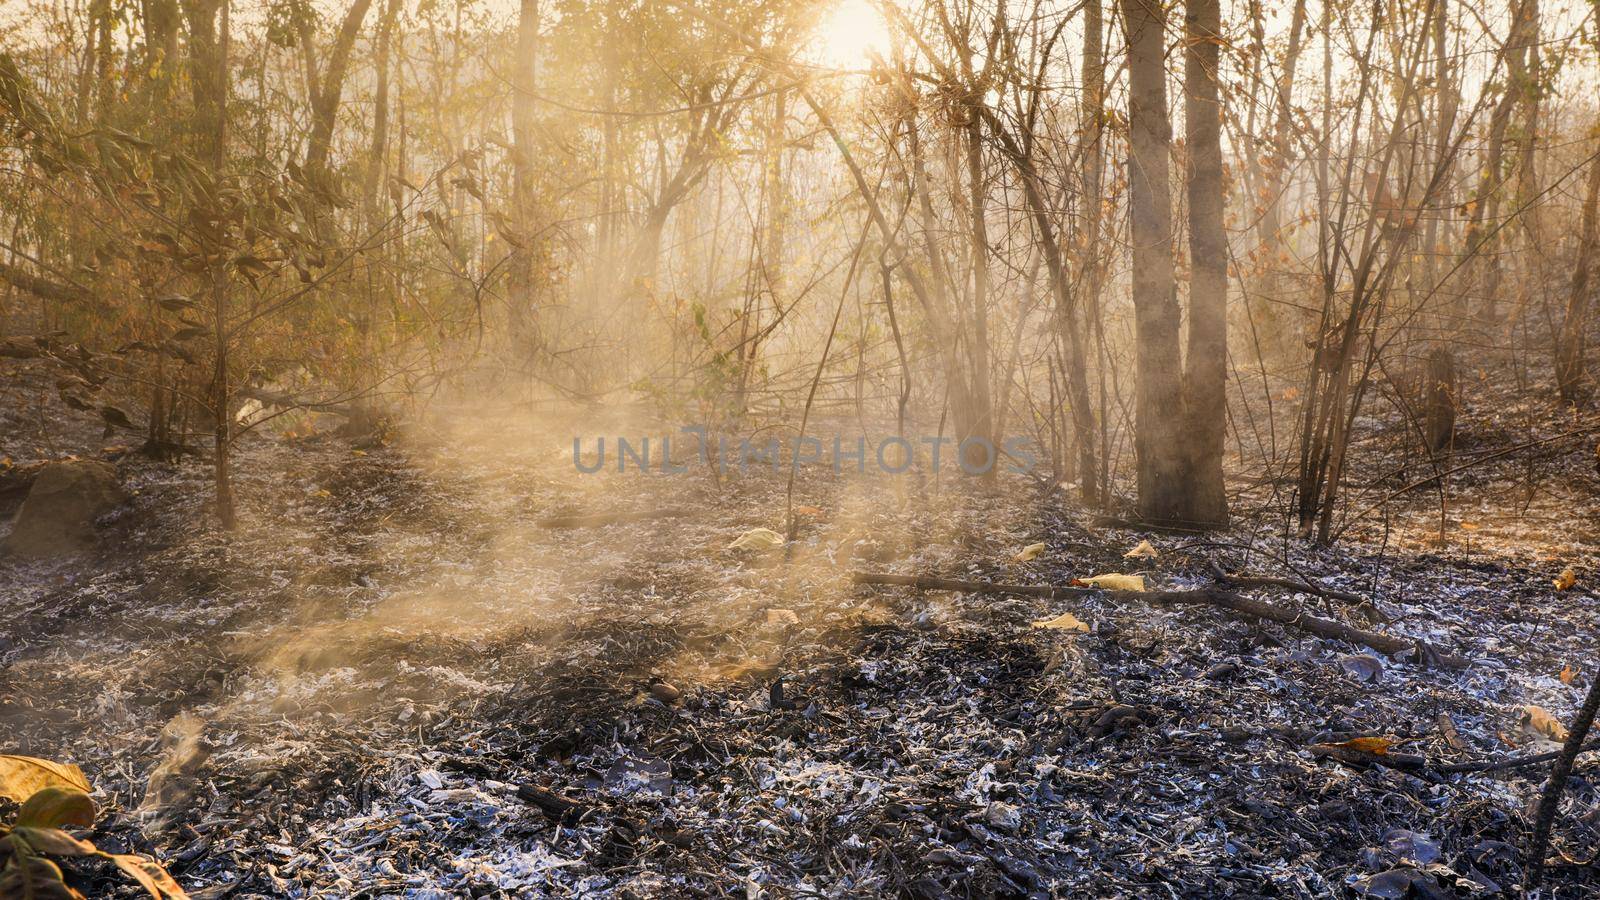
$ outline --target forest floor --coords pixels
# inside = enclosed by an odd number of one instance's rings
[[[903,478],[802,477],[793,502],[808,508],[791,549],[753,553],[727,549],[748,528],[784,528],[784,477],[574,472],[569,432],[526,414],[441,416],[384,444],[249,437],[236,460],[244,524],[228,537],[208,526],[209,468],[122,460],[133,502],[109,519],[99,555],[39,564],[0,559],[7,625],[0,639],[0,751],[78,762],[98,789],[97,843],[156,854],[196,897],[827,896],[1483,896],[1510,895],[1522,877],[1525,833],[1547,767],[1446,774],[1438,765],[1548,749],[1522,722],[1528,704],[1568,718],[1597,669],[1592,442],[1567,442],[1479,467],[1454,478],[1448,543],[1435,540],[1440,497],[1416,491],[1327,551],[1288,538],[1263,513],[1220,533],[1183,537],[1099,525],[1057,488],[1014,477],[995,491]],[[1139,571],[1160,587],[1209,585],[1212,567],[1304,578],[1366,596],[1385,622],[1352,619],[1471,659],[1464,671],[1425,666],[1202,607],[1163,608],[1096,595],[1063,600],[852,585],[852,570],[1058,584],[1097,573]],[[1600,895],[1592,851],[1600,832],[1600,784],[1593,761],[1581,762],[1555,830],[1561,896]],[[97,447],[97,429],[12,405],[0,452],[21,459]],[[1354,766],[1310,753],[1310,745],[1379,736],[1424,764]],[[560,530],[540,526],[551,514],[673,509],[681,516]],[[1257,588],[1256,595],[1342,619],[1353,613],[1316,596]],[[1461,458],[1520,439],[1490,418]],[[1066,611],[1090,625],[1088,634],[1031,627]],[[116,896],[108,874],[87,871],[92,896]],[[1373,451],[1363,464],[1382,474],[1400,457]],[[1239,508],[1272,503],[1270,485],[1238,499]],[[1558,594],[1550,580],[1571,565],[1579,585]],[[1158,558],[1123,558],[1148,538]],[[1028,563],[1017,552],[1035,541],[1047,548]],[[1531,432],[1562,428],[1551,412]],[[39,429],[66,429],[44,447]]]

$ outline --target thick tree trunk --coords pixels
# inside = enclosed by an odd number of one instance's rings
[[[1159,0],[1125,0],[1122,6],[1129,49],[1129,186],[1132,253],[1132,288],[1135,311],[1137,385],[1135,406],[1138,506],[1143,518],[1161,521],[1183,520],[1187,511],[1184,456],[1181,450],[1183,419],[1179,333],[1180,315],[1174,275],[1172,214],[1169,178],[1171,127],[1167,111],[1164,10]]]
[[[1222,465],[1226,420],[1226,376],[1227,356],[1226,315],[1228,248],[1224,222],[1224,188],[1217,72],[1220,40],[1220,0],[1188,0],[1186,17],[1185,106],[1186,136],[1189,164],[1188,201],[1191,284],[1184,399],[1188,428],[1182,447],[1188,452],[1188,500],[1185,519],[1198,524],[1224,524],[1228,517]]]
[[[1453,355],[1446,347],[1437,347],[1429,355],[1425,376],[1423,398],[1423,431],[1428,450],[1435,453],[1442,452],[1450,446],[1455,431],[1457,382]]]

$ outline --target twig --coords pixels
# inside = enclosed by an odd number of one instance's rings
[[[1556,810],[1567,779],[1578,755],[1584,748],[1584,741],[1592,726],[1600,705],[1600,676],[1592,680],[1587,696],[1574,721],[1542,795],[1535,822],[1535,830],[1527,857],[1529,867],[1528,890],[1530,894],[1538,888],[1544,874],[1545,855]]]
[[[1562,750],[1527,755],[1507,757],[1494,760],[1468,762],[1438,765],[1433,768],[1442,773],[1475,773],[1505,770],[1535,765],[1557,759],[1566,752]],[[1600,738],[1583,745],[1579,752],[1587,752],[1600,749]]]

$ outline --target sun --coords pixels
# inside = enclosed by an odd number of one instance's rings
[[[872,63],[873,56],[886,54],[890,46],[890,33],[888,25],[874,0],[834,0],[825,12],[812,36],[812,53],[819,62],[830,67],[849,70],[867,69]]]

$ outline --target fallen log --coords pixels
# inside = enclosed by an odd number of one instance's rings
[[[946,590],[995,594],[1013,594],[1054,599],[1100,593],[1121,601],[1134,601],[1157,605],[1201,605],[1230,610],[1248,618],[1272,622],[1305,631],[1319,637],[1364,645],[1387,655],[1415,650],[1420,662],[1436,661],[1449,668],[1465,668],[1470,662],[1464,658],[1435,650],[1424,642],[1362,629],[1340,622],[1319,617],[1239,594],[1214,588],[1176,591],[1112,591],[1096,588],[996,583],[934,577],[858,572],[851,575],[855,584],[897,585],[926,590]]]
[[[538,520],[536,524],[542,528],[559,529],[589,527],[610,524],[654,520],[655,519],[681,517],[687,515],[690,510],[679,508],[662,509],[556,516]]]

